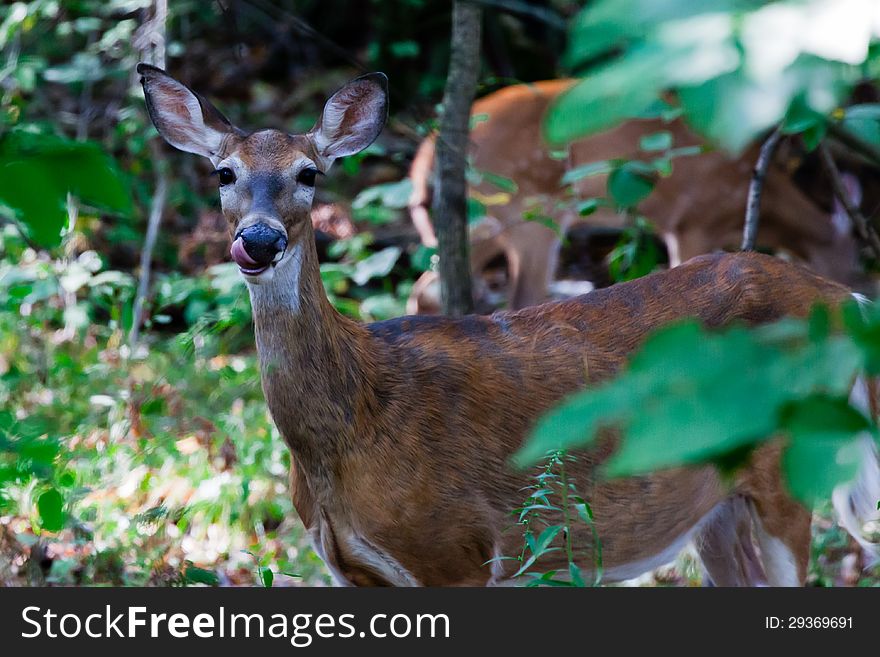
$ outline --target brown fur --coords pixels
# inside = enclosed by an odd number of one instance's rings
[[[788,314],[803,315],[816,300],[840,301],[848,292],[799,268],[763,255],[709,255],[676,269],[571,300],[488,317],[471,316],[460,320],[409,317],[363,326],[337,315],[322,294],[314,255],[307,260],[308,281],[303,291],[304,313],[294,320],[271,308],[255,308],[259,351],[282,354],[279,362],[263,363],[264,388],[274,419],[294,454],[294,503],[305,523],[332,544],[335,525],[362,534],[383,548],[425,585],[476,584],[489,580],[488,561],[499,543],[503,555],[517,554],[520,538],[509,513],[521,502],[529,474],[513,470],[508,462],[537,416],[574,389],[610,378],[650,331],[674,319],[693,315],[716,327],[737,319],[753,322],[769,321]],[[610,451],[580,454],[574,477],[593,506],[607,568],[644,559],[685,532],[728,495],[712,469],[675,470],[623,481],[595,482],[588,474]],[[792,546],[804,577],[809,545],[809,513],[790,499],[780,483],[777,450],[765,450],[743,476],[739,491],[753,500],[768,531]],[[378,577],[337,548],[326,555],[351,581]],[[589,381],[584,380],[583,358],[589,363]],[[588,544],[592,538],[585,533],[574,538]],[[549,558],[546,568],[564,566]],[[770,291],[787,290],[781,299]]]

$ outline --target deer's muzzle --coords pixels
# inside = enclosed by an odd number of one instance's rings
[[[243,229],[236,235],[231,248],[231,256],[244,274],[256,275],[264,271],[277,260],[279,255],[283,253],[287,246],[287,238],[283,233],[262,223],[257,223]]]

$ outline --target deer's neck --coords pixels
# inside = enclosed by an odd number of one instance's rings
[[[365,391],[366,373],[370,371],[365,346],[369,336],[364,328],[336,312],[327,299],[321,282],[317,254],[310,234],[291,247],[291,252],[277,266],[272,280],[263,285],[248,285],[254,314],[256,341],[260,359],[263,389],[274,421],[300,465],[316,473],[333,468],[333,461],[353,446],[355,411]]]

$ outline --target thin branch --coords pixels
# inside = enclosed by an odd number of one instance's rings
[[[156,153],[161,149],[157,145],[151,149],[154,154],[154,160],[156,167],[156,188],[151,203],[150,213],[143,247],[141,251],[139,281],[133,311],[133,319],[129,342],[133,351],[138,342],[144,309],[149,290],[151,271],[152,256],[157,239],[162,216],[167,199],[167,177],[161,155]]]
[[[139,339],[143,312],[149,291],[152,257],[157,239],[160,224],[167,198],[168,180],[161,149],[154,140],[151,144],[151,152],[156,172],[156,190],[152,199],[145,240],[141,253],[139,281],[134,304],[132,326],[129,338],[129,345],[133,353]],[[151,59],[158,68],[165,68],[165,34],[167,15],[167,0],[155,0],[155,8],[153,17],[145,26],[145,44],[143,49],[145,56],[152,52],[152,58],[144,57],[144,61]]]
[[[43,247],[32,240],[28,233],[27,229],[22,222],[11,209],[5,211],[0,208],[0,227],[9,224],[13,226],[26,246],[36,252],[42,251]]]
[[[818,148],[822,165],[830,180],[834,194],[841,204],[855,227],[861,239],[867,243],[871,250],[874,259],[880,260],[880,237],[873,226],[854,204],[845,185],[840,172],[826,144],[821,142]]]
[[[743,238],[741,250],[746,251],[754,251],[759,224],[760,202],[764,182],[771,161],[782,135],[780,125],[768,137],[761,147],[758,159],[754,168],[748,192]]]
[[[875,167],[880,167],[880,149],[870,143],[865,141],[847,129],[841,124],[829,122],[829,131],[830,135],[847,147],[868,160]]]

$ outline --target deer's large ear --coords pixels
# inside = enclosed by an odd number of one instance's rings
[[[382,73],[371,73],[351,81],[338,91],[326,102],[321,116],[310,133],[319,154],[330,162],[335,159],[359,152],[371,144],[377,137],[384,126],[388,112],[387,77]]]
[[[231,134],[242,134],[211,103],[158,68],[141,62],[137,66],[144,92],[148,111],[152,121],[163,138],[172,145],[181,150],[205,156],[217,163],[225,139]]]

